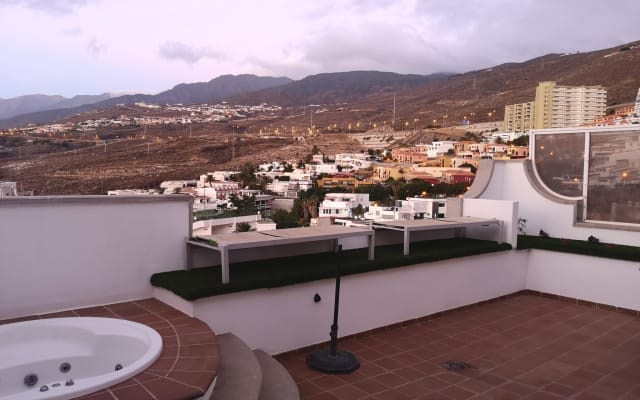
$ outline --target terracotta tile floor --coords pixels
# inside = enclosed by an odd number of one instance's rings
[[[361,368],[349,375],[326,375],[309,369],[304,362],[308,352],[289,353],[277,356],[297,382],[302,398],[311,400],[404,399],[576,399],[584,400],[640,399],[640,321],[637,316],[532,294],[521,294],[508,298],[449,313],[429,319],[341,340],[338,348],[353,352],[361,363]],[[462,361],[472,367],[459,372],[448,371],[441,364],[450,360]]]

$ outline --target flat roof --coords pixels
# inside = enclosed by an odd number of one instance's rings
[[[371,236],[375,232],[365,227],[348,227],[337,225],[306,227],[273,230],[260,232],[256,231],[244,232],[224,233],[212,235],[199,235],[199,238],[207,240],[213,240],[217,242],[217,247],[226,247],[229,249],[237,249],[308,242],[324,240],[331,240],[348,237]]]
[[[372,226],[375,228],[395,230],[410,231],[435,230],[453,228],[462,228],[479,225],[482,226],[487,226],[493,224],[499,224],[499,221],[493,218],[482,218],[466,216],[460,217],[453,217],[434,219],[399,220],[379,221],[374,222]]]
[[[326,240],[337,240],[341,238],[356,237],[368,237],[369,257],[371,261],[374,257],[374,241],[375,231],[367,227],[330,225],[324,226],[293,228],[259,232],[255,231],[230,233],[211,235],[204,235],[198,236],[201,240],[187,239],[187,250],[190,245],[211,249],[220,253],[221,259],[222,279],[223,283],[229,283],[229,251],[232,250],[312,242]],[[190,267],[190,257],[187,253],[187,268]],[[206,240],[215,241],[215,244],[207,242]]]
[[[403,239],[404,243],[403,250],[403,255],[408,255],[410,250],[410,232],[451,229],[456,229],[456,236],[460,235],[466,228],[476,226],[487,226],[494,225],[502,229],[502,222],[494,218],[484,218],[465,216],[460,217],[450,217],[438,219],[397,220],[381,221],[372,223],[372,227],[376,229],[383,229],[403,232]]]

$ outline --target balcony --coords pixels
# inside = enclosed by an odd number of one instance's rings
[[[190,237],[190,199],[179,195],[147,199],[89,197],[64,198],[0,199],[1,240],[0,320],[26,317],[94,314],[143,318],[141,309],[166,318],[173,327],[194,340],[182,354],[189,358],[225,359],[223,341],[212,340],[232,332],[252,349],[261,349],[281,361],[295,381],[301,398],[310,399],[460,399],[520,398],[639,399],[640,336],[638,330],[640,304],[638,262],[537,249],[511,250],[414,261],[402,255],[400,236],[376,231],[377,246],[389,245],[388,268],[357,271],[342,278],[338,346],[355,354],[362,366],[350,375],[324,375],[308,368],[304,359],[314,348],[326,346],[333,307],[334,282],[330,274],[280,285],[255,286],[190,300],[150,284],[151,275],[183,270],[187,259],[185,239]],[[536,235],[541,228],[553,236],[584,240],[591,234],[604,242],[628,245],[640,244],[640,232],[579,225],[574,221],[578,204],[549,194],[536,183],[527,161],[484,162],[470,192],[462,199],[451,199],[446,211],[503,221],[502,231],[469,229],[465,236],[499,242],[514,242],[518,217],[527,218],[526,233]],[[298,272],[303,275],[307,265],[330,247],[325,243],[280,247],[238,252],[237,264],[230,265],[231,286],[239,276],[241,263],[261,258],[298,257]],[[150,385],[162,399],[164,382],[179,373],[186,380],[189,373],[157,366],[145,375],[151,382],[111,389],[112,398],[145,398]],[[416,237],[411,249],[439,251],[444,247],[436,240],[458,240],[456,231]],[[363,243],[350,239],[341,243],[346,251],[362,252]],[[201,273],[209,258],[196,255],[192,271]],[[218,364],[203,362],[203,369],[214,375],[220,373]],[[267,272],[270,278],[278,278],[277,259]],[[196,358],[198,345],[217,343]],[[216,274],[202,274],[202,285],[216,278]],[[193,398],[206,395],[206,384],[194,392]],[[124,392],[137,393],[138,397],[125,397]],[[366,265],[366,251],[358,257]],[[193,383],[178,381],[193,390]],[[200,344],[198,334],[209,338]],[[220,375],[215,387],[225,383]],[[460,239],[461,248],[471,243]]]

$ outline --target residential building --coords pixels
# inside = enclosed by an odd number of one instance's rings
[[[400,164],[382,163],[374,166],[374,170],[373,179],[379,182],[383,182],[389,179],[389,178],[398,179],[403,176],[405,167]]]
[[[334,188],[339,187],[349,189],[354,189],[361,184],[370,184],[370,182],[359,181],[355,176],[343,174],[337,174],[331,176],[322,178],[317,180],[318,187],[327,188]]]
[[[334,174],[339,172],[338,165],[334,163],[328,164],[323,163],[321,164],[306,164],[305,171],[313,175],[318,175],[323,173],[328,174]]]
[[[606,115],[607,89],[599,85],[595,86],[562,86],[553,81],[540,82],[536,90],[534,109],[535,115],[533,129],[556,128],[579,126],[592,123],[593,119]]]
[[[352,209],[360,205],[364,208],[370,207],[369,197],[369,193],[327,193],[319,208],[319,217],[329,217],[348,218],[352,217]]]
[[[348,169],[357,170],[367,168],[371,166],[372,162],[368,159],[368,155],[362,153],[358,153],[348,154],[345,153],[341,154],[335,154],[335,164]]]
[[[635,103],[634,112],[635,116],[640,116],[640,89],[639,87]]]
[[[212,176],[215,181],[231,181],[233,176],[239,174],[239,171],[216,171],[205,174],[199,176],[198,186],[201,187],[208,185],[208,176]]]
[[[503,128],[504,132],[522,132],[530,130],[534,128],[535,106],[535,101],[520,103],[508,105],[505,106],[504,117],[504,126]]]
[[[202,192],[204,192],[212,198],[219,200],[225,200],[229,198],[233,194],[237,195],[241,189],[239,182],[231,181],[216,181],[210,182],[205,182],[205,184],[199,187],[206,189]]]
[[[379,206],[370,206],[368,212],[364,214],[364,218],[376,221],[389,220],[407,220],[439,218],[444,218],[446,213],[446,199],[438,199],[414,197],[403,200],[398,200],[395,205],[391,207]]]
[[[253,195],[255,198],[255,207],[258,213],[267,215],[271,215],[272,208],[273,196],[272,195],[264,194],[259,190],[246,190],[241,190],[237,193],[240,197],[251,196]]]
[[[18,196],[17,189],[17,183],[15,182],[0,182],[0,198],[5,197],[14,196]]]

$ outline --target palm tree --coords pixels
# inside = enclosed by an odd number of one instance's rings
[[[205,182],[209,184],[209,187],[212,187],[212,184],[215,180],[212,174],[207,174]],[[205,203],[207,203],[206,192],[206,187],[205,185],[204,190]]]
[[[250,223],[245,222],[240,222],[236,224],[236,228],[235,232],[247,232],[256,230],[249,224]]]

